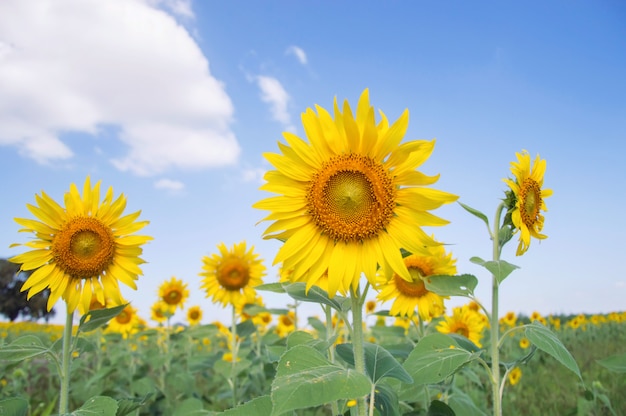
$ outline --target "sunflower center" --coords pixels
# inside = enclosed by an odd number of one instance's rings
[[[416,298],[420,298],[428,293],[422,278],[425,276],[424,272],[420,269],[416,267],[410,267],[408,269],[412,279],[412,281],[407,281],[398,275],[394,275],[395,284],[398,291],[402,294],[408,297]]]
[[[189,312],[189,318],[192,320],[198,320],[200,316],[198,315],[200,315],[199,311],[193,310]]]
[[[127,311],[123,311],[117,315],[115,319],[118,322],[116,323],[123,324],[121,325],[127,324],[131,321],[132,315],[132,314],[125,312]]]
[[[340,240],[346,242],[360,241],[374,237],[386,227],[393,215],[393,210],[395,206],[395,188],[392,178],[381,164],[366,156],[355,154],[347,154],[334,157],[320,168],[313,176],[310,186],[307,192],[307,208],[319,229],[335,241]]]
[[[464,336],[465,338],[469,338],[470,332],[467,326],[463,324],[459,323],[453,324],[450,332],[458,334]]]
[[[183,295],[181,291],[177,289],[171,289],[163,298],[164,302],[165,302],[169,305],[178,305],[181,301],[183,297]]]
[[[221,267],[216,271],[217,279],[221,286],[230,291],[236,291],[242,289],[248,284],[250,277],[249,268],[238,259],[228,259],[222,263]]]
[[[89,217],[75,217],[65,224],[54,237],[52,241],[52,250],[55,262],[67,274],[76,278],[86,279],[97,276],[104,272],[113,261],[115,250],[115,242],[112,230],[97,218]]]
[[[520,213],[522,221],[526,226],[530,227],[538,221],[538,217],[540,213],[540,209],[542,204],[541,191],[540,185],[534,180],[530,178],[526,178],[520,187],[519,195],[520,203]]]

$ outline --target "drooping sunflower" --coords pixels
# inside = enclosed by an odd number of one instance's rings
[[[473,342],[476,346],[481,347],[481,341],[486,324],[484,320],[479,313],[469,308],[467,304],[460,307],[454,307],[452,316],[447,316],[438,324],[436,328],[439,332],[447,334],[454,333],[461,335]]]
[[[383,112],[377,124],[367,88],[360,97],[355,116],[347,102],[340,109],[335,98],[333,118],[323,107],[316,106],[317,114],[310,108],[301,116],[308,142],[289,132],[282,133],[287,144],[278,143],[281,154],[265,153],[265,157],[277,170],[267,171],[262,189],[279,195],[256,202],[254,208],[271,211],[263,220],[273,221],[264,233],[264,238],[275,238],[284,241],[275,258],[274,264],[283,263],[283,267],[294,272],[296,282],[304,274],[316,279],[328,269],[329,295],[334,296],[339,287],[356,288],[362,273],[374,284],[378,264],[390,275],[393,271],[409,282],[412,278],[401,257],[400,248],[416,253],[424,252],[424,247],[437,245],[420,227],[444,225],[448,222],[427,212],[456,200],[458,196],[425,187],[436,182],[439,175],[428,176],[416,170],[433,152],[434,141],[410,141],[400,145],[408,126],[408,109],[391,126]]]
[[[392,278],[387,280],[386,276],[378,274],[377,283],[379,293],[377,299],[382,302],[393,300],[390,312],[391,315],[412,316],[417,308],[420,318],[424,321],[428,321],[443,314],[444,310],[444,297],[430,291],[426,288],[425,283],[429,276],[438,275],[456,275],[456,260],[452,258],[452,253],[446,253],[443,245],[427,247],[428,255],[412,254],[403,258],[412,280],[408,281],[395,273]]]
[[[187,314],[187,320],[188,322],[191,326],[199,324],[201,322],[203,315],[202,309],[198,306],[193,306],[188,309]]]
[[[547,211],[545,199],[553,194],[552,189],[543,189],[544,177],[547,163],[537,155],[532,165],[529,153],[524,151],[516,154],[518,162],[511,162],[511,171],[516,180],[506,178],[502,180],[509,186],[512,197],[507,198],[509,211],[514,227],[520,231],[519,243],[516,253],[517,257],[524,254],[528,250],[532,237],[541,240],[548,237],[541,233],[544,225],[544,217],[541,211]]]
[[[174,310],[177,308],[183,309],[185,301],[186,301],[189,295],[189,291],[186,284],[182,280],[173,276],[169,281],[164,281],[159,288],[159,298]]]
[[[258,255],[254,251],[254,246],[247,250],[245,241],[235,244],[230,251],[223,242],[218,245],[219,253],[203,257],[203,272],[198,274],[204,277],[201,287],[206,291],[206,297],[212,297],[213,303],[220,303],[224,306],[230,304],[240,309],[246,302],[255,300],[256,291],[252,288],[261,284],[266,269]]]
[[[32,250],[13,257],[9,261],[21,264],[21,270],[35,270],[22,287],[22,291],[28,290],[28,298],[48,288],[51,292],[46,306],[49,311],[61,297],[66,302],[70,313],[78,308],[81,315],[88,311],[94,294],[99,303],[118,305],[126,303],[120,292],[119,281],[136,290],[135,281],[142,272],[139,266],[145,262],[139,257],[142,253],[141,246],[153,238],[133,234],[149,223],[148,221],[136,221],[141,211],[122,216],[127,201],[123,194],[114,199],[113,190],[110,186],[100,203],[100,180],[92,187],[88,176],[83,187],[82,197],[75,183],[70,185],[70,190],[64,194],[64,208],[42,191],[41,196],[35,195],[36,205],[27,204],[27,208],[38,219],[14,218],[24,228],[19,231],[35,233],[35,240],[22,244]]]

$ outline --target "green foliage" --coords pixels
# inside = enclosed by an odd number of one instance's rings
[[[509,274],[520,267],[509,263],[503,260],[496,260],[486,261],[478,257],[473,257],[469,260],[476,264],[480,265],[484,267],[495,277],[500,285]]]
[[[575,374],[576,374],[582,382],[582,377],[577,364],[571,354],[554,333],[542,325],[537,323],[531,323],[525,327],[526,336],[536,347],[550,355]]]
[[[475,289],[478,283],[478,279],[474,276],[469,274],[463,274],[454,276],[440,275],[429,276],[424,282],[427,289],[441,296],[452,296],[473,297]]]
[[[104,309],[99,309],[90,311],[81,317],[80,322],[78,329],[79,332],[88,332],[93,331],[107,324],[110,320],[118,315],[129,304],[123,304],[115,307]]]
[[[12,397],[0,401],[0,415],[7,416],[26,416],[28,413],[28,407],[29,405],[27,400],[23,398],[19,397]]]
[[[619,373],[626,373],[626,353],[622,353],[605,358],[606,359],[597,360],[598,364],[612,371]]]

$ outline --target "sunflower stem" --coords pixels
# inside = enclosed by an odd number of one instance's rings
[[[491,324],[491,357],[492,365],[491,369],[492,373],[493,416],[502,416],[500,386],[499,333],[499,321],[498,312],[499,306],[498,302],[499,288],[499,283],[495,275],[492,275],[492,299]],[[502,203],[497,207],[494,222],[494,228],[492,236],[493,248],[493,261],[499,261],[501,248],[499,240],[500,220],[505,204]]]
[[[353,322],[352,325],[352,339],[355,368],[356,371],[367,376],[365,369],[364,341],[362,319],[362,307],[363,303],[360,294],[359,287],[357,286],[356,290],[351,289],[351,306]],[[366,416],[367,412],[366,397],[361,397],[357,399],[357,411],[359,416]],[[369,399],[373,401],[373,396]]]
[[[73,324],[73,316],[74,312],[69,310],[71,309],[67,305],[67,311],[62,344],[62,365],[60,375],[60,381],[59,414],[62,415],[69,413],[69,391],[70,375],[71,353],[71,343]]]
[[[330,306],[325,305],[321,304],[322,307],[325,313],[326,325],[326,342],[329,343],[334,333],[332,322],[332,310]],[[330,362],[333,363],[335,362],[334,345],[329,345],[328,350],[328,357]],[[332,415],[340,415],[339,410],[338,403],[336,400],[331,402],[331,407]]]
[[[232,313],[231,334],[232,338],[231,343],[231,372],[230,376],[231,380],[231,385],[233,401],[233,407],[237,406],[238,402],[237,397],[236,367],[238,351],[237,338],[236,313],[236,308],[234,304],[232,306]]]

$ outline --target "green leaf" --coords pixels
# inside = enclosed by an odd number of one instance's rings
[[[191,416],[208,415],[212,413],[207,410],[204,410],[202,401],[196,398],[190,397],[181,402],[176,404],[176,409],[172,416]]]
[[[262,396],[253,399],[243,404],[231,409],[230,409],[218,414],[221,416],[266,416],[272,414],[272,402],[270,396]]]
[[[120,313],[128,304],[125,304],[114,307],[105,309],[93,310],[88,312],[80,318],[80,323],[78,329],[79,332],[89,332],[94,330],[103,326]]]
[[[365,362],[366,370],[370,378],[375,384],[384,377],[392,377],[397,379],[406,383],[412,383],[413,379],[402,366],[386,349],[379,345],[368,343],[364,343]],[[336,345],[336,351],[339,356],[347,362],[354,365],[353,344],[347,343]]]
[[[473,215],[482,220],[483,220],[487,227],[488,229],[489,227],[489,223],[488,219],[486,215],[480,211],[471,207],[460,202],[458,202],[464,209]]]
[[[96,396],[87,400],[81,407],[70,414],[72,416],[92,416],[96,415],[101,416],[116,416],[116,414],[118,407],[117,401],[109,397],[103,396]]]
[[[148,394],[144,396],[136,398],[125,398],[118,401],[118,408],[115,416],[124,416],[145,405],[147,401],[154,394]]]
[[[413,350],[409,355],[403,365],[404,369],[412,376],[415,383],[419,385],[424,384],[433,384],[441,382],[457,371],[463,366],[475,359],[477,355],[463,349],[459,347],[458,343],[451,337],[447,335],[439,333],[435,333],[426,336],[420,340]]]
[[[551,330],[540,324],[534,322],[526,326],[525,333],[530,342],[538,348],[552,356],[563,365],[578,376],[582,382],[582,377],[578,365],[570,353],[558,338]]]
[[[318,406],[341,399],[351,399],[364,396],[370,392],[371,383],[367,376],[350,369],[346,369],[329,361],[323,354],[312,347],[304,345],[297,345],[285,352],[278,363],[276,374],[271,386],[271,398],[273,407],[271,415],[276,416],[291,410]]]
[[[44,345],[39,337],[32,335],[26,335],[16,339],[10,344],[0,347],[0,360],[13,361],[20,361],[50,352],[50,350],[46,347]]]
[[[457,389],[448,399],[448,404],[457,415],[470,416],[487,416],[484,412],[475,405],[470,396]]]
[[[339,311],[345,311],[349,309],[350,302],[347,298],[340,296],[336,296],[331,299],[327,292],[317,286],[313,286],[306,292],[306,283],[302,282],[297,282],[285,286],[286,291],[293,299],[309,302],[324,304],[329,306]]]
[[[26,416],[28,413],[29,402],[25,399],[20,397],[13,397],[1,400],[0,401],[0,415],[5,416]]]
[[[480,265],[484,267],[495,276],[499,284],[513,271],[519,267],[503,260],[491,261],[486,261],[478,257],[473,257],[469,260],[476,264]]]
[[[268,283],[266,284],[262,284],[254,287],[255,290],[260,291],[268,291],[276,293],[286,293],[286,291],[282,284],[283,283]]]
[[[474,276],[469,274],[453,275],[438,275],[428,276],[425,280],[425,285],[428,290],[442,296],[455,296],[472,297],[475,289],[478,283],[478,279]]]
[[[626,373],[626,353],[622,353],[624,354],[619,354],[608,357],[600,360],[596,360],[598,364],[614,372],[621,373]]]
[[[426,416],[455,416],[455,412],[445,403],[438,400],[433,400],[430,405]]]
[[[374,407],[379,411],[381,416],[400,416],[398,404],[398,397],[394,389],[387,385],[383,383],[376,386],[374,397]]]

